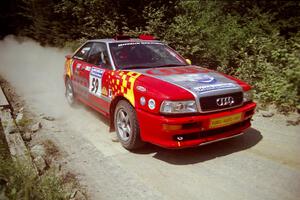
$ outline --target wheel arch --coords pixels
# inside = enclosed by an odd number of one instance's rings
[[[133,107],[134,107],[130,102],[128,99],[123,96],[118,96],[116,97],[112,100],[112,101],[110,105],[109,114],[109,120],[110,118],[109,123],[110,128],[109,131],[111,132],[115,131],[114,122],[114,114],[116,107],[119,101],[120,102],[122,100],[128,101],[126,102],[128,103]]]
[[[64,78],[64,82],[66,85],[66,82],[69,78],[70,81],[72,79],[68,76],[70,75],[65,75]]]

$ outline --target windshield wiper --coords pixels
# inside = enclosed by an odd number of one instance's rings
[[[170,67],[175,67],[184,66],[188,66],[184,64],[163,64],[165,65],[151,66],[144,66],[142,65],[134,66],[120,67],[120,69],[142,69],[151,68],[155,68]]]
[[[162,65],[154,66],[158,68],[163,67],[171,67],[184,66],[188,66],[185,64],[164,64],[166,65]]]

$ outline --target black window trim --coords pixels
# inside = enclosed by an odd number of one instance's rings
[[[85,43],[81,46],[80,47],[74,54],[72,57],[72,58],[77,59],[82,61],[87,62],[87,59],[84,59],[76,56],[77,53],[83,49],[81,48],[84,48],[87,44],[91,44],[91,49],[92,47],[94,42],[91,42],[89,41]],[[87,57],[88,59],[90,52],[89,50]]]
[[[99,67],[104,69],[113,70],[113,68],[110,57],[109,58],[109,54],[108,50],[109,51],[107,47],[107,43],[99,41],[95,41],[97,42],[88,42],[84,44],[91,43],[92,43],[91,49],[92,48],[93,48],[96,43],[99,43],[104,45],[106,49],[108,56],[107,54],[110,64],[110,65],[106,67],[103,67],[103,64],[102,66],[100,65],[96,65],[94,66],[99,66]],[[94,65],[94,64],[87,62],[87,59],[83,61],[89,64]],[[91,51],[89,51],[87,58],[90,56]],[[81,49],[83,46],[80,48]]]

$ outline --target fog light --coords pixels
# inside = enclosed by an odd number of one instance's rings
[[[163,130],[166,131],[174,131],[182,129],[182,125],[177,125],[163,124],[162,127],[163,125]]]

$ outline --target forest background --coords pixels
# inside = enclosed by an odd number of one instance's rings
[[[300,1],[292,1],[242,0],[238,1],[226,0],[204,0],[200,1],[186,0],[159,0],[155,1],[149,0],[91,0],[87,1],[81,0],[0,0],[0,25],[1,29],[0,39],[11,34],[18,36],[31,38],[46,46],[65,47],[74,48],[87,39],[114,37],[117,33],[135,37],[143,33],[150,34],[167,43],[187,58],[191,59],[193,64],[206,66],[240,78],[253,86],[255,97],[261,104],[275,104],[279,110],[286,112],[300,109]]]

